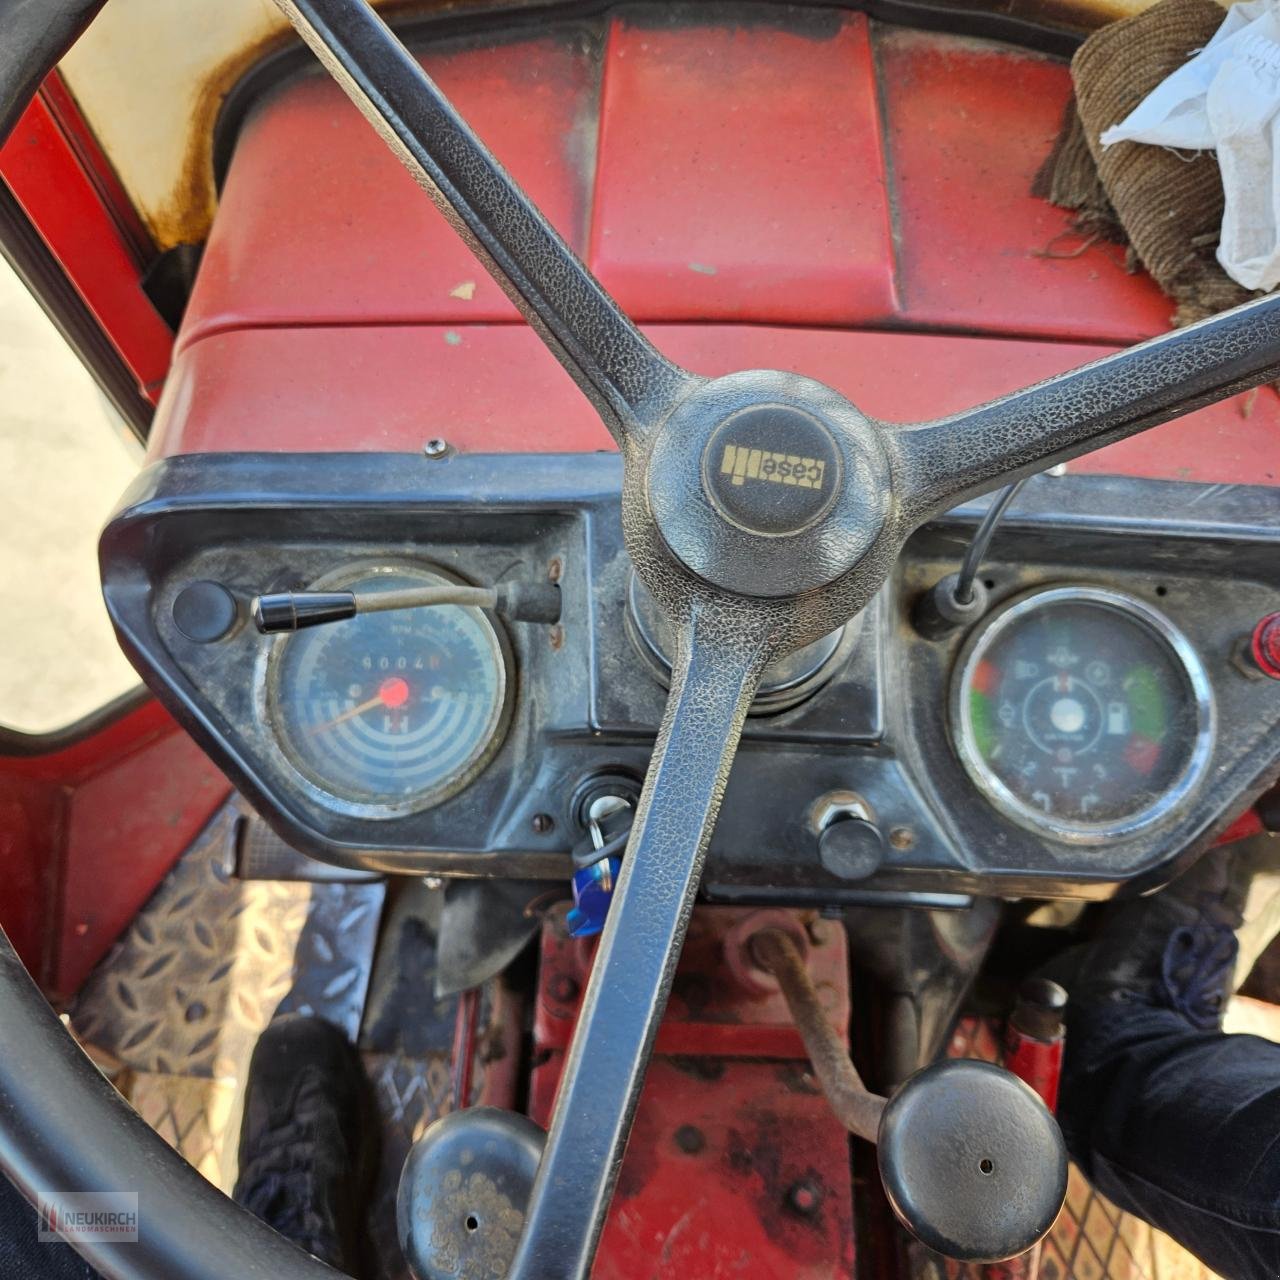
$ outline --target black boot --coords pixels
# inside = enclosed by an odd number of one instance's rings
[[[374,1167],[372,1105],[358,1054],[339,1029],[320,1019],[289,1014],[273,1021],[257,1042],[249,1068],[239,1146],[239,1175],[232,1198],[264,1222],[321,1260],[349,1274],[358,1274],[362,1222],[369,1179]]]
[[[1209,850],[1187,873],[1153,895],[1110,908],[1095,938],[1050,963],[1043,972],[1067,988],[1072,1004],[1136,1001],[1173,1009],[1197,1030],[1219,1030],[1231,990],[1238,950],[1235,932],[1240,926],[1254,867],[1229,848]]]

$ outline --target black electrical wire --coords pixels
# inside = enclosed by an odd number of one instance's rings
[[[973,600],[973,585],[997,527],[1007,509],[1026,481],[1026,476],[1000,491],[989,506],[967,550],[955,585],[954,599],[962,605],[967,605]]]

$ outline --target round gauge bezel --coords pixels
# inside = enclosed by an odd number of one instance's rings
[[[499,620],[475,606],[454,605],[479,620],[489,644],[489,654],[497,669],[498,693],[494,711],[486,722],[483,748],[468,758],[464,766],[439,785],[422,789],[390,803],[354,799],[331,790],[332,784],[297,753],[277,711],[281,699],[280,672],[286,647],[307,634],[299,632],[278,636],[259,661],[255,682],[259,713],[269,728],[278,753],[308,797],[335,812],[351,817],[384,820],[408,816],[435,808],[465,789],[487,768],[504,744],[511,722],[514,690],[514,665],[511,644]],[[378,560],[349,563],[316,579],[306,587],[311,590],[341,590],[357,582],[380,576],[408,576],[421,579],[425,585],[473,585],[458,575],[433,563]]]
[[[1024,828],[1068,844],[1095,845],[1117,842],[1150,829],[1168,819],[1201,782],[1209,764],[1215,740],[1216,720],[1212,688],[1203,664],[1193,646],[1164,614],[1140,599],[1108,588],[1072,587],[1040,588],[1011,600],[982,621],[965,642],[952,673],[949,703],[951,745],[973,784],[998,811]],[[976,748],[967,691],[977,665],[997,639],[1018,622],[1038,610],[1066,603],[1098,605],[1144,627],[1162,644],[1181,671],[1196,711],[1196,739],[1179,776],[1146,807],[1124,818],[1102,823],[1072,822],[1046,814],[1022,801],[986,764]]]

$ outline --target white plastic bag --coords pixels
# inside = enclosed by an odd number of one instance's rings
[[[1225,206],[1217,258],[1227,274],[1247,289],[1273,290],[1280,281],[1280,1],[1248,0],[1229,9],[1221,26],[1203,50],[1159,84],[1125,120],[1101,134],[1103,148],[1124,140],[1182,149],[1216,149],[1224,186]]]

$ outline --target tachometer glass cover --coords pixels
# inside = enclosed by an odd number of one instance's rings
[[[1116,592],[1089,588],[1054,588],[1020,598],[985,621],[963,651],[953,684],[952,731],[957,752],[973,781],[996,807],[1021,825],[1068,842],[1093,843],[1122,838],[1162,821],[1201,780],[1214,742],[1211,688],[1195,650],[1161,613],[1138,600]]]
[[[459,792],[485,767],[500,746],[509,714],[509,658],[505,639],[483,611],[470,607],[438,606],[405,611],[368,613],[281,639],[272,655],[267,674],[268,714],[289,760],[305,780],[347,809],[363,816],[390,817],[426,809]],[[417,567],[365,569],[325,579],[317,588],[369,591],[448,583],[454,579]]]

